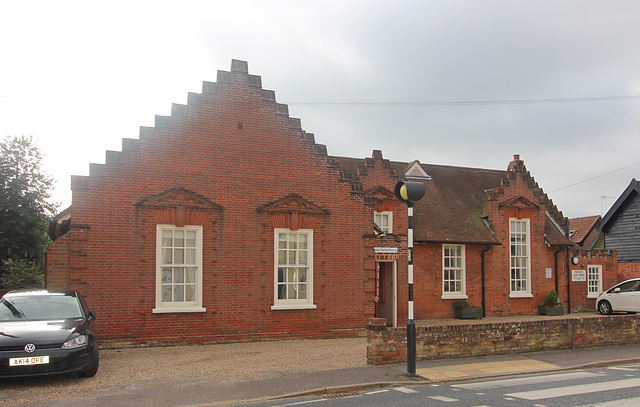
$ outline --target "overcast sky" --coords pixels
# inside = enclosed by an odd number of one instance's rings
[[[54,198],[65,207],[71,203],[70,175],[89,175],[89,163],[104,163],[106,150],[122,151],[122,138],[139,138],[139,126],[153,126],[155,115],[170,115],[171,103],[186,104],[188,92],[201,93],[203,81],[215,82],[217,70],[229,71],[232,59],[248,60],[249,72],[262,77],[263,88],[276,91],[277,102],[289,105],[290,115],[301,119],[303,130],[315,134],[316,142],[327,145],[329,155],[365,158],[376,148],[389,160],[407,161],[504,170],[517,153],[540,185],[567,218],[605,213],[634,178],[640,178],[640,2],[636,0],[435,1],[275,0],[78,2],[72,1],[2,1],[0,8],[0,137],[32,134],[45,154],[45,170],[57,180]]]

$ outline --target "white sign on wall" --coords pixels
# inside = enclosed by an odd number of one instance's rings
[[[587,281],[586,270],[572,270],[572,281]]]
[[[398,248],[396,247],[374,247],[374,252],[377,253],[398,253]]]

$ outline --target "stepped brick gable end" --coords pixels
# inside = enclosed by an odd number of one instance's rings
[[[489,192],[487,221],[505,249],[491,248],[486,254],[486,278],[487,292],[498,293],[487,297],[487,309],[489,314],[502,315],[535,314],[538,305],[542,303],[549,291],[556,289],[556,278],[559,286],[566,285],[566,248],[572,245],[566,238],[556,247],[552,247],[547,238],[549,230],[558,229],[554,223],[549,221],[549,215],[559,220],[558,225],[565,225],[566,221],[542,191],[528,171],[520,158],[517,154],[507,168],[507,174],[502,180],[500,186]],[[510,236],[510,219],[528,221],[530,241],[530,296],[515,297],[510,294],[510,258],[509,254]],[[553,254],[558,251],[562,261],[556,261]],[[552,278],[547,278],[546,271],[549,267],[552,271]],[[555,232],[561,234],[560,229]]]
[[[361,185],[331,166],[324,146],[316,144],[313,136],[303,131],[299,119],[289,118],[286,106],[275,102],[275,93],[261,89],[261,78],[247,74],[246,63],[234,61],[230,72],[218,72],[218,83],[204,83],[202,95],[190,95],[187,106],[173,105],[171,117],[157,117],[155,128],[141,128],[140,140],[125,140],[122,153],[108,153],[106,164],[92,165],[88,177],[73,177],[73,218],[68,239],[56,241],[49,251],[50,260],[62,256],[65,260],[48,263],[48,286],[68,285],[81,291],[101,317],[98,337],[114,342],[151,343],[209,342],[297,336],[316,337],[351,335],[362,328],[373,313],[373,265],[363,268],[366,258],[362,237],[373,232],[373,209],[365,204]],[[156,226],[165,224],[202,226],[202,312],[156,314]],[[271,310],[274,303],[274,228],[313,229],[313,296],[315,309]]]

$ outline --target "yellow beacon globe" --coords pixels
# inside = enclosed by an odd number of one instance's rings
[[[403,200],[408,200],[407,186],[406,185],[402,185],[400,189],[400,194]]]

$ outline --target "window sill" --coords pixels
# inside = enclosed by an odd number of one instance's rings
[[[529,293],[510,293],[509,296],[509,298],[515,298],[513,299],[522,298],[533,298],[533,294]]]
[[[198,307],[190,307],[186,308],[154,308],[151,312],[155,314],[170,313],[197,313],[206,312],[206,308]]]
[[[317,309],[317,306],[314,304],[292,304],[288,305],[275,305],[271,306],[271,310],[304,310]]]
[[[464,294],[443,294],[441,297],[441,299],[446,300],[467,300],[468,298],[468,296]]]

